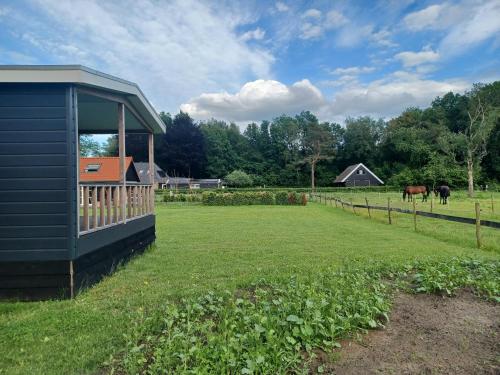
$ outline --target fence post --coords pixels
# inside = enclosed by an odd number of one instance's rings
[[[476,225],[476,233],[477,247],[480,248],[481,248],[481,243],[480,224],[480,203],[476,201],[475,205]]]
[[[430,208],[430,212],[433,213],[433,199],[434,201],[433,196],[431,192],[431,197]]]
[[[345,210],[344,205],[344,203],[342,199],[341,198],[341,202],[340,200],[342,207],[342,209]]]
[[[414,199],[413,202],[413,212],[414,226],[414,230],[417,231],[417,222],[416,205],[416,199]]]
[[[334,201],[336,209],[338,207],[337,202],[337,198],[334,197]]]
[[[390,203],[390,197],[387,198],[388,202],[387,204],[388,218],[389,224],[392,224],[391,212]]]
[[[354,214],[356,214],[355,208],[353,203],[353,199],[351,197],[350,199],[350,203]]]
[[[367,197],[365,197],[365,200],[368,212],[369,218],[371,218],[370,208],[369,205]]]
[[[491,209],[493,215],[494,213],[494,205],[493,194],[491,194]]]

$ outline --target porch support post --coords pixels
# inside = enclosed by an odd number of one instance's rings
[[[125,159],[126,155],[125,144],[125,105],[122,103],[118,103],[118,127],[119,149],[120,180],[122,186],[119,190],[120,208],[120,220],[126,223],[126,172]]]
[[[154,213],[154,197],[155,199],[154,186],[155,169],[154,162],[154,135],[151,131],[148,135],[148,157],[149,165],[150,181],[151,185],[150,189],[145,190],[149,193],[149,201],[150,203],[148,209],[149,213]]]

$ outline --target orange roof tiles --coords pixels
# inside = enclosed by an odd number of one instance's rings
[[[119,157],[81,157],[80,160],[79,173],[81,182],[120,182],[120,172]],[[125,170],[128,170],[133,161],[133,157],[125,157]],[[96,172],[86,171],[89,165],[99,165],[99,169]]]

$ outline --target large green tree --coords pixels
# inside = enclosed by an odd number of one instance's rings
[[[167,123],[166,132],[161,139],[156,150],[156,158],[157,164],[171,176],[196,177],[202,176],[205,170],[206,160],[205,143],[203,135],[199,127],[187,113],[181,112],[174,117],[171,124]]]
[[[91,135],[87,134],[83,134],[79,136],[79,148],[80,156],[83,157],[97,156],[101,156],[102,152],[101,146],[98,141],[96,141]]]

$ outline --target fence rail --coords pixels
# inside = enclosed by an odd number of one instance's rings
[[[96,184],[80,183],[80,208],[79,219],[80,235],[97,230],[102,229],[144,216],[154,213],[154,191],[152,185],[144,185],[138,184],[130,185]]]
[[[317,198],[321,201],[334,201],[344,206],[355,208],[363,208],[371,210],[376,210],[391,211],[433,218],[462,223],[477,225],[478,218],[471,218],[455,216],[450,215],[433,213],[425,211],[412,210],[387,206],[379,206],[356,204],[337,198],[316,193],[311,193],[312,198]],[[479,219],[479,225],[496,229],[500,229],[500,222]]]

